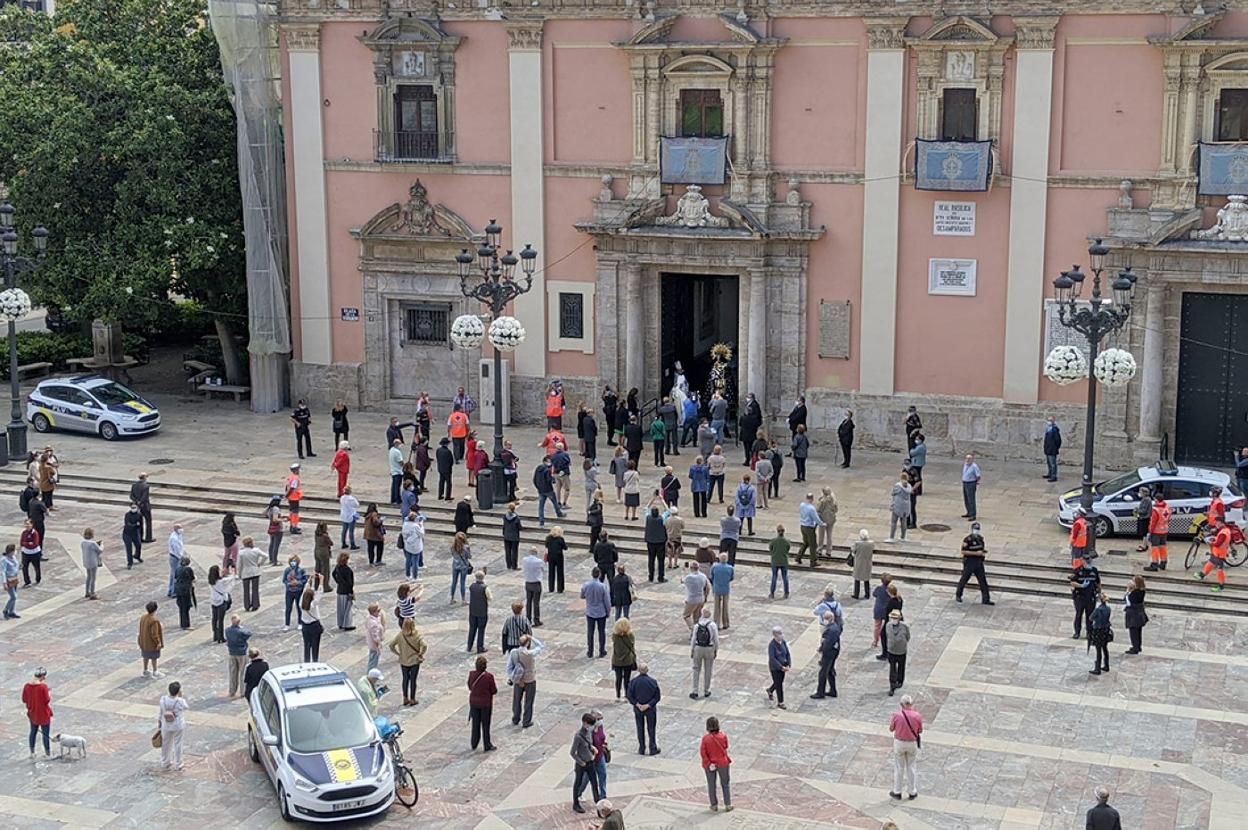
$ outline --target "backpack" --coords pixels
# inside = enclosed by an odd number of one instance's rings
[[[28,513],[30,503],[32,499],[31,489],[27,486],[21,493],[19,497],[19,507],[23,514]]]
[[[740,505],[747,506],[751,503],[753,493],[752,488],[741,486],[737,492],[737,500]]]
[[[711,636],[708,624],[698,623],[695,629],[695,644],[699,647],[711,647]]]

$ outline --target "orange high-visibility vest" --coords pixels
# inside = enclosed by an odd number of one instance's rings
[[[1172,512],[1170,507],[1163,501],[1159,500],[1154,503],[1149,526],[1149,534],[1164,535],[1168,534],[1169,524]]]
[[[1088,524],[1085,518],[1079,516],[1072,525],[1070,537],[1072,547],[1083,548],[1087,546],[1088,532]]]
[[[468,434],[468,416],[461,411],[454,411],[450,416],[448,423],[450,430],[450,434],[452,438],[465,438]]]
[[[289,501],[298,501],[302,499],[303,492],[300,478],[296,474],[291,474],[288,478],[286,483],[287,497]]]
[[[1231,532],[1228,526],[1223,525],[1217,533],[1212,544],[1211,549],[1212,555],[1216,558],[1224,560],[1228,557],[1231,540]]]
[[[1220,497],[1211,500],[1210,506],[1207,512],[1207,515],[1210,525],[1214,525],[1220,521],[1224,522],[1226,514],[1226,506]]]
[[[546,413],[547,417],[561,417],[564,411],[564,407],[562,401],[562,396],[556,392],[548,395],[546,406]]]

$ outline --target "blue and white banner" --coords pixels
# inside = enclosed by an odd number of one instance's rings
[[[966,192],[987,190],[992,167],[991,141],[962,142],[925,140],[919,139],[916,144],[915,188],[921,190]]]
[[[1198,161],[1199,181],[1198,192],[1202,195],[1241,195],[1248,194],[1248,143],[1221,144],[1200,143]]]
[[[728,138],[670,137],[661,137],[660,171],[662,184],[724,184],[726,176],[726,150]]]

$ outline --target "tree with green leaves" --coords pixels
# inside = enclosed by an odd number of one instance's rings
[[[36,302],[59,306],[71,318],[84,321],[99,318],[139,331],[151,330],[172,312],[172,295],[197,300],[214,319],[229,382],[240,382],[246,369],[233,335],[247,324],[243,225],[237,173],[235,118],[222,77],[217,44],[207,24],[205,0],[61,0],[53,18],[8,7],[0,11],[0,180],[7,183],[21,223],[43,222],[52,233],[47,261],[26,287]]]

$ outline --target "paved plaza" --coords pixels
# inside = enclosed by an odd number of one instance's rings
[[[1239,828],[1248,806],[1248,620],[1229,616],[1152,611],[1142,656],[1123,658],[1127,636],[1115,607],[1111,673],[1093,678],[1084,642],[1070,639],[1070,603],[1014,594],[998,595],[996,607],[954,603],[948,590],[900,581],[912,637],[906,687],[927,722],[919,765],[919,799],[893,802],[888,720],[898,700],[887,696],[887,667],[873,658],[870,603],[849,599],[849,579],[796,568],[790,600],[768,601],[766,571],[741,566],[733,590],[733,625],[722,637],[711,699],[690,700],[689,649],[679,584],[646,585],[643,556],[625,555],[640,591],[632,610],[638,652],[664,690],[658,716],[660,756],[638,756],[631,710],[615,699],[609,660],[585,658],[583,607],[576,590],[592,565],[583,547],[569,550],[567,594],[545,597],[535,727],[525,730],[510,725],[505,685],[494,707],[495,754],[472,753],[468,747],[466,608],[448,601],[449,558],[442,537],[428,547],[417,619],[430,649],[420,675],[419,706],[400,710],[392,696],[381,707],[404,723],[404,748],[422,790],[413,812],[397,806],[378,823],[444,828],[588,827],[598,824],[571,812],[572,763],[568,751],[581,711],[602,709],[613,750],[607,793],[631,829],[690,825],[739,828],[878,827],[890,819],[901,828],[1081,828],[1096,786],[1107,786],[1127,828]],[[19,619],[0,626],[0,827],[281,827],[269,779],[246,755],[242,702],[227,700],[225,647],[212,644],[205,598],[190,632],[178,632],[174,604],[168,599],[165,539],[174,521],[182,521],[199,576],[221,556],[218,516],[157,510],[156,543],[132,572],[124,569],[118,509],[67,497],[49,521],[44,584],[19,591]],[[65,473],[129,479],[142,468],[157,482],[226,486],[260,497],[277,492],[294,447],[285,415],[255,416],[229,403],[193,403],[159,397],[166,427],[153,438],[116,444],[70,435],[52,435]],[[1058,561],[1065,535],[1053,521],[1053,496],[1076,481],[1067,467],[1059,485],[1041,481],[1041,466],[987,462],[981,517],[1000,556]],[[795,530],[797,488],[833,484],[843,505],[836,539],[843,544],[861,525],[886,536],[887,494],[899,457],[865,454],[850,472],[832,467],[828,437],[818,435],[807,486],[792,484],[786,467],[782,500],[761,514],[759,531],[782,521]],[[388,544],[385,567],[369,569],[362,551],[355,555],[358,631],[343,633],[328,624],[321,658],[358,678],[366,661],[361,610],[374,599],[391,608],[402,557]],[[85,760],[28,761],[20,689],[39,665],[47,666],[58,730],[88,738]],[[830,579],[845,602],[847,621],[835,700],[813,701],[818,628],[811,610]],[[920,521],[952,525],[947,533],[921,533],[907,544],[949,550],[963,533],[955,460],[934,459],[929,468]],[[190,705],[185,771],[164,773],[148,740],[156,721],[156,702],[167,679],[181,680]],[[362,501],[385,501],[384,415],[352,413],[353,483]],[[697,747],[708,715],[718,716],[731,741],[734,813],[709,813]],[[498,634],[510,601],[523,595],[520,573],[503,570],[501,542],[489,531],[474,538],[474,565],[488,565],[494,598],[487,641],[492,672],[504,675]],[[299,633],[282,633],[280,571],[273,569],[262,578],[262,610],[242,616],[272,666],[299,659]],[[142,605],[157,599],[167,635],[162,680],[143,679],[135,637]],[[766,643],[776,624],[784,627],[794,658],[785,712],[767,702]],[[83,601],[78,532],[90,524],[106,545],[98,602]],[[314,426],[318,457],[305,462],[310,495],[333,495],[326,418]],[[511,431],[525,471],[537,457],[537,430]],[[0,509],[4,538],[15,540],[21,524],[14,490]],[[264,536],[260,515],[238,516],[244,534]],[[311,532],[282,546],[311,560]],[[387,652],[380,663],[397,691],[398,662]],[[580,483],[574,481],[571,524],[581,522]]]

